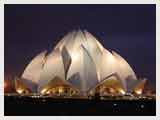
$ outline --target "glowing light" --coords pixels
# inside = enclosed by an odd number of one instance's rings
[[[63,87],[59,87],[59,93],[63,93]]]
[[[115,93],[115,90],[112,88],[109,89],[109,90],[111,93]]]
[[[23,92],[23,90],[21,89],[17,89],[17,92],[20,94],[24,93]]]
[[[135,91],[137,95],[138,93],[138,95],[142,94],[142,89],[137,90]]]
[[[41,94],[45,94],[47,90],[47,88],[46,90],[45,88],[41,90]]]
[[[126,92],[122,89],[119,89],[119,92],[124,95],[125,93]]]
[[[141,108],[144,108],[144,105],[142,103]]]
[[[49,89],[46,93],[46,94],[50,94],[51,92]]]
[[[115,103],[112,105],[117,106],[117,104]]]

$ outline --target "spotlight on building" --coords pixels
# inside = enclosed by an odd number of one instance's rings
[[[35,57],[33,59],[28,65],[25,69],[22,75],[19,79],[15,79],[15,88],[19,94],[26,93],[35,93],[44,95],[48,94],[53,95],[69,95],[67,96],[79,95],[86,96],[90,94],[93,95],[97,93],[103,95],[114,95],[119,94],[125,95],[126,93],[130,93],[134,91],[141,95],[142,91],[136,91],[140,88],[144,89],[143,88],[144,83],[137,79],[136,74],[126,60],[117,53],[113,51],[111,52],[104,48],[94,36],[85,30],[83,31],[79,30],[77,31],[73,31],[67,34],[54,48],[50,53],[46,54],[48,52],[44,51],[42,52]]]

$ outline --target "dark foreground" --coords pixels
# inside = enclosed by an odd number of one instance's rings
[[[73,99],[43,98],[37,98],[25,97],[9,96],[5,96],[5,102],[4,115],[7,116],[83,116],[133,116],[155,116],[156,114],[156,101],[152,99],[151,100],[147,99],[135,100],[105,100],[91,99],[93,100],[85,99]]]

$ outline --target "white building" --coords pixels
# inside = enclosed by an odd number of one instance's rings
[[[141,81],[137,80],[135,73],[131,67],[119,54],[114,51],[110,52],[102,46],[96,38],[88,32],[79,30],[77,31],[73,31],[69,33],[65,36],[60,41],[50,53],[46,55],[47,51],[44,51],[37,55],[29,64],[24,71],[21,77],[18,81],[22,81],[17,83],[23,83],[27,88],[30,92],[37,93],[41,93],[43,94],[53,92],[55,87],[55,79],[61,82],[63,87],[64,83],[69,89],[69,86],[79,91],[80,94],[85,95],[87,94],[97,86],[101,85],[101,84],[111,80],[112,79],[116,80],[120,83],[118,89],[121,93],[132,92],[137,85],[141,83]],[[17,91],[24,87],[16,87]],[[61,86],[61,84],[58,85]]]

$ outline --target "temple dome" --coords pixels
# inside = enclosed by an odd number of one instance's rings
[[[90,33],[85,30],[86,31],[77,30],[79,31],[74,31],[70,32],[65,36],[60,41],[53,49],[48,55],[46,55],[46,51],[44,51],[37,55],[29,64],[24,71],[21,77],[22,78],[26,80],[31,81],[38,86],[37,91],[40,92],[43,87],[43,86],[48,85],[48,83],[56,77],[58,77],[63,80],[71,84],[81,91],[79,92],[85,93],[99,84],[103,81],[109,76],[113,74],[116,74],[121,82],[122,82],[123,86],[127,92],[127,85],[126,81],[128,77],[132,78],[132,80],[136,80],[137,79],[135,74],[133,70],[129,64],[117,53],[115,52],[111,52],[104,48],[94,36]],[[31,88],[30,87],[31,91],[35,91]]]

